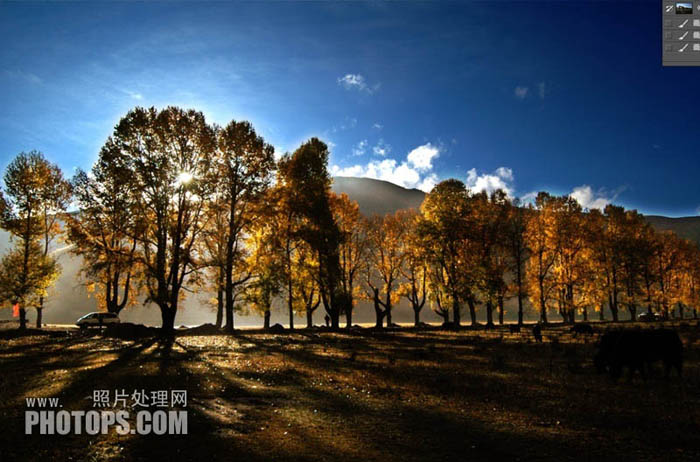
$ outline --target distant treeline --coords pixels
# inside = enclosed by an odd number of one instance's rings
[[[694,317],[700,291],[700,252],[697,245],[668,232],[655,232],[638,212],[609,204],[604,210],[584,210],[574,198],[540,192],[533,204],[522,204],[502,192],[472,192],[459,179],[442,180],[426,197],[420,210],[403,210],[384,216],[363,217],[356,202],[331,192],[327,145],[315,137],[276,160],[273,149],[248,122],[233,121],[224,127],[208,124],[201,112],[171,107],[162,110],[136,108],[122,118],[100,151],[98,159],[89,172],[78,171],[70,181],[39,152],[20,153],[7,168],[1,200],[2,226],[13,235],[12,246],[0,263],[0,299],[18,308],[21,328],[26,326],[26,308],[37,308],[39,325],[47,291],[61,271],[49,249],[53,241],[64,238],[83,262],[80,277],[105,310],[116,313],[142,299],[159,307],[165,332],[173,331],[178,305],[187,294],[202,291],[217,294],[210,302],[216,311],[216,325],[233,332],[235,312],[253,310],[263,315],[268,328],[273,299],[283,297],[293,329],[295,314],[305,315],[309,327],[319,306],[332,327],[352,326],[352,311],[360,298],[373,302],[377,327],[392,325],[392,310],[402,297],[409,301],[417,326],[426,305],[450,324],[459,327],[462,309],[468,310],[471,322],[476,323],[477,310],[485,310],[488,324],[503,323],[506,299],[516,298],[519,324],[523,321],[524,304],[529,299],[544,323],[553,309],[568,323],[609,309],[615,321],[623,309],[634,319],[640,309],[669,316],[670,310],[691,307]]]

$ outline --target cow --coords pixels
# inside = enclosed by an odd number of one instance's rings
[[[613,379],[619,378],[624,368],[628,368],[631,376],[636,370],[644,379],[652,364],[657,361],[663,361],[665,369],[665,377],[669,376],[671,368],[675,368],[680,377],[682,373],[683,347],[678,335],[675,331],[667,329],[658,329],[656,330],[622,330],[606,332],[601,338],[598,351],[594,358],[594,364],[599,372],[608,372]]]
[[[541,329],[541,325],[542,324],[538,323],[532,328],[533,335],[536,341],[537,342],[541,343],[543,339],[542,336]]]
[[[590,324],[586,323],[578,323],[580,324],[576,324],[569,330],[576,336],[579,334],[593,335],[594,334],[594,330],[592,326]]]
[[[509,330],[511,334],[516,333],[520,333],[521,330],[519,325],[515,324],[517,325],[511,325],[509,326]]]

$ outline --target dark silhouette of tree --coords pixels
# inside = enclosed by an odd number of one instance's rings
[[[294,230],[294,234],[307,243],[315,254],[318,262],[318,280],[322,303],[331,321],[331,327],[335,329],[339,328],[339,317],[349,303],[349,297],[344,293],[341,282],[340,249],[343,237],[332,211],[329,197],[331,180],[327,167],[329,153],[326,144],[315,137],[300,146],[293,154],[284,156],[279,165],[279,182],[284,185],[287,197],[286,201],[290,214],[297,218],[298,227]]]
[[[119,151],[110,151],[106,145],[101,150],[97,161],[89,174],[79,170],[72,180],[75,204],[79,207],[77,214],[68,216],[68,241],[72,244],[71,253],[82,257],[81,274],[87,283],[88,291],[94,293],[107,312],[118,313],[130,303],[135,303],[143,287],[142,269],[137,262],[137,236],[139,232],[130,207],[129,178],[131,172],[120,163]]]
[[[140,246],[139,261],[144,267],[144,277],[149,301],[160,307],[163,333],[173,333],[176,313],[187,282],[193,280],[204,262],[197,250],[197,245],[207,224],[205,209],[214,191],[213,183],[218,180],[212,167],[216,141],[214,130],[208,126],[202,113],[191,110],[186,111],[176,107],[169,107],[163,110],[135,108],[122,118],[105,144],[105,149],[115,153],[115,161],[130,171],[128,187],[129,195],[129,208],[135,220],[138,233],[133,236]]]
[[[223,275],[224,309],[226,317],[226,330],[232,332],[234,328],[234,307],[237,289],[247,281],[249,276],[240,270],[245,266],[246,250],[244,246],[244,238],[253,223],[261,218],[255,206],[263,197],[270,183],[275,166],[273,147],[257,135],[250,123],[232,121],[225,127],[216,130],[216,148],[209,174],[213,176],[213,189],[212,202],[218,213],[222,211],[225,225],[214,228],[223,234],[216,235],[225,246],[217,252],[220,258],[213,260],[223,266]]]

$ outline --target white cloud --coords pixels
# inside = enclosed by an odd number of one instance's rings
[[[16,70],[5,70],[5,74],[12,78],[24,80],[30,83],[35,84],[42,84],[43,80],[35,74],[31,72],[26,72],[18,69]]]
[[[573,198],[585,209],[599,209],[601,210],[615,199],[615,197],[609,198],[605,192],[606,191],[601,190],[594,192],[591,186],[584,184],[573,189],[569,196]]]
[[[514,94],[516,98],[521,99],[521,100],[526,98],[528,94],[529,90],[529,88],[528,87],[520,86],[516,86],[514,90]]]
[[[389,153],[391,152],[391,147],[389,144],[385,143],[383,139],[379,139],[377,143],[373,148],[373,153],[376,155],[384,157]]]
[[[128,90],[123,90],[123,92],[132,98],[137,100],[141,100],[143,99],[143,95],[141,93],[135,92]]]
[[[355,145],[352,149],[352,154],[355,156],[361,156],[365,154],[368,143],[366,139],[362,140]]]
[[[439,156],[440,149],[428,143],[412,150],[407,156],[407,161],[419,171],[426,171],[432,169],[432,159]]]
[[[513,182],[514,180],[512,169],[504,167],[500,167],[491,173],[478,174],[475,168],[470,169],[467,174],[466,186],[474,192],[478,192],[485,191],[489,194],[498,189],[503,190],[507,195],[512,197],[514,190]]]
[[[370,86],[367,82],[364,76],[360,74],[347,74],[337,79],[338,84],[343,86],[346,90],[357,90],[361,92],[365,92],[371,94],[378,90],[380,87],[380,83]]]
[[[437,175],[428,171],[432,169],[432,160],[439,155],[440,150],[429,143],[413,150],[407,155],[407,159],[399,163],[394,159],[372,160],[366,165],[358,165],[342,168],[335,165],[331,167],[331,175],[338,176],[364,177],[387,181],[406,188],[417,188],[427,192],[437,183],[438,179]]]
[[[372,127],[373,129],[380,130],[383,128],[383,125],[378,123],[374,123]]]
[[[545,82],[540,82],[538,85],[538,92],[540,99],[544,99],[546,95],[546,86]]]
[[[438,178],[436,174],[430,174],[422,180],[422,182],[416,188],[419,189],[427,193],[431,191],[438,182]]]

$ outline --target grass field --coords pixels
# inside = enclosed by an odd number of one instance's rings
[[[340,460],[385,461],[475,460],[700,460],[700,367],[698,326],[692,321],[680,330],[685,347],[685,377],[664,379],[660,364],[650,380],[625,377],[616,383],[594,372],[591,362],[596,337],[572,336],[564,326],[544,329],[544,344],[534,343],[529,330],[513,334],[501,330],[442,330],[377,332],[367,329],[345,333],[306,331],[274,335],[248,330],[232,337],[180,335],[171,340],[153,338],[122,340],[58,330],[45,334],[16,337],[8,330],[0,342],[0,386],[4,394],[0,407],[0,460],[236,460],[243,461]],[[184,389],[188,391],[189,435],[107,435],[24,436],[25,397],[59,397],[66,410],[91,410],[93,389]]]

